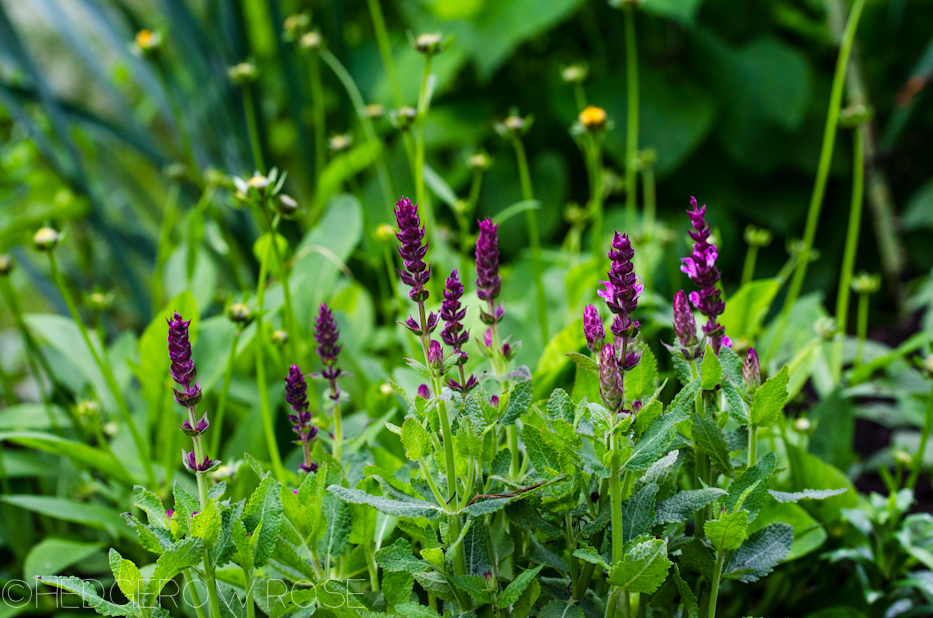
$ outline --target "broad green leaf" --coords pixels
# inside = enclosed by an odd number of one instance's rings
[[[828,540],[828,535],[824,527],[797,503],[779,503],[775,501],[766,501],[754,522],[749,528],[749,532],[752,533],[772,523],[787,523],[793,527],[794,540],[785,562],[797,559],[819,549]]]
[[[467,574],[482,576],[487,572],[492,571],[486,546],[487,536],[486,526],[473,524],[469,527],[463,541],[463,549]]]
[[[538,574],[543,569],[544,565],[538,565],[537,567],[523,571],[513,580],[499,596],[497,606],[500,608],[505,608],[516,602],[529,584]]]
[[[338,191],[345,181],[351,178],[372,164],[381,150],[381,142],[377,141],[373,142],[365,141],[351,149],[334,157],[318,174],[314,203],[315,212],[322,210],[330,198]]]
[[[677,563],[685,570],[699,574],[707,578],[707,580],[712,581],[715,567],[715,557],[707,544],[699,538],[694,537],[680,548],[681,555]]]
[[[541,593],[541,586],[538,579],[533,579],[522,593],[517,601],[511,606],[511,618],[526,618],[534,606]]]
[[[401,440],[403,444],[408,458],[413,461],[417,461],[431,454],[432,448],[430,437],[418,420],[413,418],[407,418],[402,426],[402,431]]]
[[[754,582],[770,573],[776,565],[783,561],[787,557],[794,539],[793,526],[783,523],[773,523],[751,534],[747,541],[731,554],[729,561],[725,568],[725,577],[739,580],[746,583]]]
[[[65,521],[78,523],[105,530],[114,535],[121,533],[125,530],[124,523],[118,512],[109,507],[94,503],[84,503],[62,498],[47,496],[19,494],[0,496],[0,500],[24,509]]]
[[[342,554],[348,545],[351,526],[350,515],[350,510],[347,503],[334,495],[329,495],[324,498],[322,506],[322,514],[327,518],[327,526],[323,535],[317,542],[318,553],[326,568]]]
[[[667,542],[661,539],[646,538],[627,548],[622,562],[613,565],[608,578],[609,583],[619,587],[628,592],[652,594],[664,583],[672,563],[667,556]]]
[[[789,379],[789,367],[785,365],[778,374],[767,380],[755,391],[750,413],[750,419],[752,424],[758,427],[768,427],[777,421],[781,413],[788,397],[787,386]]]
[[[204,558],[204,548],[200,538],[194,537],[181,540],[163,553],[158,559],[154,570],[148,582],[147,593],[147,598],[156,599],[164,586],[186,568],[199,564]]]
[[[822,490],[808,489],[796,492],[785,492],[770,490],[768,491],[774,499],[781,503],[795,503],[805,499],[821,500],[840,495],[849,490],[846,487],[837,489],[824,489]]]
[[[589,546],[585,546],[577,549],[573,552],[573,556],[580,559],[595,565],[600,566],[606,571],[607,571],[611,568],[603,556],[593,548]]]
[[[624,470],[643,471],[660,458],[665,455],[673,439],[676,426],[689,418],[689,413],[682,409],[676,409],[655,419],[647,429],[639,442],[635,445],[633,453],[623,466]]]
[[[719,317],[719,321],[725,328],[728,335],[735,341],[745,341],[753,343],[772,303],[781,286],[781,282],[777,279],[762,279],[746,283],[727,299],[724,313]]]
[[[103,543],[90,543],[49,537],[42,540],[29,551],[23,564],[23,578],[29,582],[39,576],[55,575],[87,558],[103,548]]]
[[[704,531],[712,544],[719,552],[737,549],[743,542],[747,536],[748,518],[748,511],[741,510],[733,513],[729,513],[720,519],[705,522]]]
[[[290,591],[283,597],[275,597],[275,603],[271,609],[270,618],[280,618],[288,613],[303,609],[312,608],[312,603],[316,597],[316,589],[312,587],[310,588],[294,589]]]
[[[548,419],[554,420],[559,419],[563,419],[572,424],[574,420],[574,411],[575,407],[567,392],[559,388],[553,391],[548,401],[546,410]]]
[[[718,358],[722,371],[722,376],[730,381],[734,384],[739,385],[744,389],[744,385],[742,373],[743,361],[730,347],[723,346],[720,350]]]
[[[539,429],[530,425],[524,425],[522,432],[522,438],[524,442],[528,456],[539,475],[551,477],[559,473],[561,470],[560,458],[558,452],[545,442]]]
[[[661,414],[663,410],[663,403],[659,400],[655,400],[641,409],[636,416],[633,425],[634,434],[636,438],[640,438],[646,429],[650,426],[651,422]]]
[[[283,510],[279,494],[278,483],[269,475],[262,481],[248,501],[243,514],[243,521],[248,532],[256,535],[255,547],[253,559],[256,568],[264,565],[278,543],[280,527],[283,519]]]
[[[509,398],[507,406],[500,421],[500,425],[507,426],[515,423],[528,408],[532,402],[533,390],[533,385],[531,380],[521,380],[514,385],[509,394]]]
[[[386,514],[401,517],[415,518],[422,517],[435,520],[440,514],[440,508],[426,501],[413,498],[409,500],[393,499],[385,497],[375,496],[359,490],[346,488],[336,485],[331,485],[327,490],[345,501],[360,504],[367,504]]]
[[[26,431],[6,432],[0,433],[0,441],[9,441],[31,449],[36,449],[57,455],[66,456],[80,466],[86,466],[100,472],[109,478],[128,485],[137,482],[124,468],[116,465],[114,460],[109,454],[102,450],[77,441],[69,440],[49,433]]]
[[[168,523],[167,512],[164,505],[161,500],[155,495],[142,486],[137,485],[133,487],[134,500],[134,504],[146,513],[150,524],[165,528],[168,528]]]
[[[700,449],[708,455],[710,459],[722,473],[729,477],[734,475],[728,448],[723,431],[719,426],[716,421],[709,417],[698,415],[693,415],[693,437]]]
[[[565,355],[581,369],[593,375],[598,375],[599,370],[597,362],[589,356],[576,352],[570,352]]]
[[[436,611],[430,608],[414,602],[398,604],[395,609],[396,613],[402,616],[414,618],[441,618],[440,614]]]
[[[655,498],[659,489],[658,485],[649,482],[622,504],[623,543],[624,543],[648,533],[655,522]]]
[[[715,355],[709,342],[707,342],[706,349],[702,361],[700,375],[702,390],[713,390],[719,383],[722,374],[722,370],[719,359]]]
[[[724,500],[724,504],[730,511],[734,510],[737,504],[745,492],[751,488],[751,492],[742,503],[742,508],[749,512],[749,521],[753,521],[768,495],[768,479],[774,471],[777,463],[777,456],[772,452],[762,457],[755,465],[747,469],[737,477],[730,487],[729,494]]]
[[[48,408],[44,405],[36,403],[22,403],[20,404],[12,405],[0,411],[0,430],[5,431],[40,430],[48,430],[52,428],[52,423],[59,427],[69,427],[72,423],[65,410],[55,404],[50,404]]]
[[[802,506],[823,523],[830,523],[838,519],[842,508],[856,508],[858,504],[858,493],[851,481],[844,472],[789,443],[786,448],[791,473],[787,483],[779,488],[783,490],[794,491],[836,489],[846,488],[848,491],[839,495],[819,500],[803,502]]]
[[[730,377],[727,377],[722,380],[722,388],[728,407],[728,411],[732,419],[743,425],[749,424],[750,420],[750,407],[740,392],[739,388],[735,385]]]
[[[221,514],[216,500],[208,500],[204,508],[191,518],[190,527],[190,534],[195,537],[201,538],[205,546],[210,547],[216,542],[221,528]]]
[[[658,375],[657,360],[650,348],[645,346],[640,362],[631,370],[625,373],[624,385],[625,397],[627,401],[643,401],[652,395],[657,387]]]
[[[136,602],[140,602],[146,591],[146,583],[142,576],[138,567],[131,561],[123,558],[116,550],[111,548],[109,558],[110,563],[115,582],[122,593],[130,600]]]
[[[57,587],[80,596],[86,604],[100,615],[109,617],[126,616],[133,616],[139,611],[139,607],[135,602],[124,605],[118,605],[102,599],[91,583],[75,577],[41,576],[37,580],[47,585]]]
[[[431,567],[424,561],[414,556],[412,550],[410,543],[404,538],[399,538],[396,542],[389,546],[381,549],[375,553],[375,559],[377,564],[384,570],[390,572],[405,572],[409,573],[422,572],[427,570]]]
[[[382,589],[387,606],[390,612],[398,605],[409,602],[414,588],[414,578],[411,573],[405,572],[386,572],[383,574]]]
[[[677,588],[682,600],[687,618],[698,618],[699,614],[699,608],[697,599],[694,593],[689,586],[681,577],[678,565],[674,565],[674,578]]]
[[[539,611],[538,618],[584,618],[585,614],[583,609],[579,604],[579,602],[571,598],[566,600],[552,600]]]
[[[657,504],[655,508],[655,524],[672,523],[679,523],[687,520],[698,510],[705,507],[726,495],[726,490],[710,487],[694,490],[683,490]]]
[[[487,588],[485,579],[483,577],[474,575],[456,575],[451,578],[455,586],[467,594],[476,602],[480,604],[490,603],[493,599],[494,591]]]

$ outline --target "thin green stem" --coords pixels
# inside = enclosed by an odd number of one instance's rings
[[[251,86],[245,83],[242,87],[242,96],[251,149],[256,169],[262,174],[265,174],[265,166],[256,118],[256,114]]]
[[[913,490],[916,484],[923,465],[924,454],[933,428],[933,392],[932,390],[927,403],[925,414],[925,420],[921,431],[919,447],[911,462],[911,472],[906,485],[907,488]]]
[[[627,116],[625,180],[627,221],[630,229],[634,229],[637,216],[637,207],[636,162],[638,146],[639,122],[639,90],[637,48],[635,27],[634,2],[623,2],[625,25],[626,60],[627,86]]]
[[[864,352],[864,347],[867,336],[868,317],[869,309],[869,299],[870,295],[866,293],[860,293],[857,314],[857,346],[853,366],[857,368],[861,365]]]
[[[744,263],[741,281],[741,285],[744,285],[752,281],[754,274],[758,251],[758,245],[752,242],[748,247]]]
[[[655,225],[656,217],[656,185],[653,167],[652,165],[646,165],[642,171],[644,218],[643,227],[648,230],[653,230]]]
[[[758,427],[752,423],[749,428],[748,456],[747,465],[749,469],[757,463],[757,459]]]
[[[232,342],[223,378],[222,386],[218,398],[217,410],[214,424],[216,429],[212,435],[210,445],[211,451],[219,456],[220,437],[223,432],[223,423],[225,418],[226,408],[236,355],[238,345],[241,332],[238,326]]]
[[[620,437],[616,431],[612,428],[610,436],[611,459],[610,464],[611,473],[609,486],[611,505],[612,547],[612,565],[620,564],[624,557],[622,509],[622,491],[620,479],[621,451]]]
[[[717,557],[711,591],[707,618],[715,618],[718,596],[725,553],[725,550],[719,550],[717,553]]]
[[[107,384],[125,424],[129,430],[136,447],[150,487],[157,488],[158,484],[152,466],[147,446],[136,426],[126,402],[109,365],[103,362],[96,348],[92,342],[87,329],[79,313],[76,305],[57,266],[53,250],[47,251],[52,276],[86,345],[91,353]]]
[[[598,262],[603,256],[604,218],[602,192],[602,160],[600,144],[597,136],[590,134],[587,137],[588,162],[590,185],[590,211],[593,219],[592,238],[591,242],[594,259]]]
[[[273,219],[269,218],[269,206],[261,205],[259,206],[268,229],[269,239],[278,269],[279,280],[282,286],[285,311],[285,321],[290,334],[288,341],[292,356],[298,363],[302,361],[303,355],[299,345],[303,338],[293,307],[287,268],[277,241],[277,230],[280,220],[278,215]],[[261,223],[257,219],[257,224]]]
[[[810,253],[815,237],[829,173],[848,62],[859,20],[866,0],[855,0],[845,28],[836,65],[817,173],[808,212],[802,247],[768,354],[769,359],[776,353],[788,324],[791,310],[799,296],[810,260]]]
[[[183,570],[183,577],[185,581],[185,587],[191,595],[197,618],[206,618],[202,605],[199,594],[197,591],[197,585],[195,580],[192,576],[190,568],[188,568]]]
[[[340,464],[342,464],[342,451],[343,441],[342,422],[340,404],[336,402],[334,409],[334,428],[333,451],[333,458]]]
[[[270,406],[263,351],[266,341],[263,318],[264,308],[264,298],[269,257],[271,253],[271,243],[268,243],[260,264],[259,278],[257,285],[257,310],[255,342],[256,369],[260,403],[260,408],[267,447],[276,479],[281,483],[285,483],[285,473],[275,436],[274,423]]]
[[[577,106],[578,112],[582,112],[587,106],[587,101],[584,88],[583,89],[582,83],[578,81],[573,83],[573,89],[575,101]]]
[[[317,178],[319,178],[326,164],[326,115],[323,97],[324,93],[318,55],[317,53],[311,52],[308,59],[310,78],[310,84],[312,100],[312,116],[314,128],[315,168]]]
[[[425,225],[430,230],[436,230],[434,212],[424,188],[425,140],[425,126],[430,106],[430,97],[428,91],[431,63],[431,54],[426,54],[423,74],[418,99],[415,138],[415,163],[414,167],[415,177],[415,189],[417,202],[425,217]]]
[[[162,220],[157,248],[154,273],[152,283],[152,311],[154,315],[161,309],[163,300],[163,289],[164,267],[171,251],[171,236],[177,214],[180,187],[179,183],[173,183],[170,187]]]
[[[368,4],[380,54],[391,89],[395,106],[399,108],[405,105],[392,53],[390,40],[379,0],[368,0]]]
[[[243,569],[245,585],[246,587],[246,594],[245,601],[247,618],[255,618],[255,604],[253,600],[253,587],[254,583],[249,569]]]
[[[532,264],[536,295],[539,325],[542,339],[542,346],[548,345],[549,337],[547,314],[547,302],[543,282],[543,266],[541,254],[541,243],[536,208],[528,208],[525,213],[532,255]],[[534,196],[530,172],[526,152],[521,140],[516,137],[511,140],[516,156],[523,198],[524,201],[534,201]]]
[[[849,222],[839,285],[837,293],[836,314],[836,319],[841,337],[835,342],[833,358],[833,372],[836,384],[840,382],[842,371],[842,346],[847,324],[852,277],[860,232],[863,202],[864,178],[864,140],[862,132],[857,127],[853,132],[853,183]]]

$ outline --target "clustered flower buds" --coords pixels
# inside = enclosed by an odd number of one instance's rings
[[[324,366],[321,372],[321,376],[328,381],[331,389],[330,398],[334,401],[339,400],[340,392],[336,379],[342,374],[342,370],[336,366],[341,346],[337,345],[339,335],[339,331],[333,314],[326,304],[322,303],[319,310],[319,314],[315,322],[315,330],[314,337],[317,344],[317,351]]]
[[[287,416],[292,423],[293,430],[298,437],[297,443],[302,445],[304,460],[298,467],[306,473],[316,472],[318,465],[311,460],[311,441],[316,437],[318,430],[311,422],[312,416],[309,410],[309,402],[307,396],[307,384],[303,373],[298,365],[291,365],[288,375],[285,379],[285,397],[286,401],[292,409],[293,413]]]
[[[479,221],[479,233],[476,245],[475,254],[477,265],[477,277],[476,281],[478,298],[487,302],[487,311],[481,310],[481,320],[488,325],[494,325],[500,322],[504,314],[504,310],[501,304],[493,310],[495,299],[499,296],[501,289],[501,279],[499,275],[499,256],[497,232],[497,225],[489,219]]]
[[[598,311],[594,305],[587,305],[584,310],[583,324],[587,346],[593,353],[600,353],[603,348],[605,340],[605,331],[602,319],[600,317]]]
[[[707,322],[703,327],[703,332],[710,342],[716,354],[723,344],[731,348],[731,340],[724,334],[724,329],[717,321],[717,317],[723,313],[725,305],[716,286],[720,278],[720,272],[715,265],[718,255],[718,248],[708,242],[711,231],[705,220],[706,205],[698,208],[696,199],[691,197],[692,211],[687,211],[694,229],[688,233],[694,241],[693,250],[690,256],[682,259],[681,269],[700,290],[689,293],[690,302],[707,318]]]
[[[431,270],[424,260],[428,245],[424,240],[425,232],[418,215],[417,208],[407,197],[403,197],[396,205],[395,214],[399,231],[396,236],[400,244],[398,251],[404,262],[405,268],[397,271],[403,282],[410,287],[409,296],[414,302],[423,303],[429,296],[429,292],[424,287],[430,278]]]
[[[742,371],[743,380],[746,389],[749,394],[753,394],[761,384],[761,379],[759,361],[758,356],[754,348],[749,348],[744,359]]]
[[[676,293],[673,301],[674,327],[675,334],[681,346],[681,351],[687,360],[692,360],[699,354],[697,326],[685,292],[681,290]]]
[[[440,316],[445,325],[441,333],[441,338],[445,344],[451,347],[454,353],[459,354],[457,364],[462,367],[468,360],[468,355],[462,351],[462,345],[469,340],[469,332],[463,326],[462,321],[466,314],[466,309],[462,307],[461,298],[464,292],[464,285],[460,282],[458,271],[454,270],[445,282],[444,298],[441,309]],[[463,384],[453,379],[449,380],[447,384],[453,390],[462,394],[466,394],[478,385],[475,376],[471,375]]]

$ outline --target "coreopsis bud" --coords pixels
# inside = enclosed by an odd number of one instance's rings
[[[426,400],[431,398],[430,392],[426,384],[422,384],[418,386],[417,392],[417,396],[421,397]]]
[[[426,33],[418,36],[414,42],[414,46],[417,51],[427,56],[432,56],[442,52],[443,43],[441,35],[438,33]]]
[[[364,109],[364,113],[368,118],[373,119],[377,119],[383,117],[385,113],[385,109],[382,105],[377,103],[367,105]]]
[[[504,138],[509,139],[517,138],[525,134],[530,128],[533,118],[530,116],[524,118],[516,114],[512,114],[500,123],[496,123],[494,127],[497,133]]]
[[[829,316],[823,316],[817,320],[814,326],[814,329],[819,337],[825,340],[830,340],[835,336],[839,329],[838,324],[835,319]]]
[[[99,412],[99,406],[97,402],[92,400],[85,400],[78,403],[76,407],[76,411],[79,417],[90,419],[96,418]]]
[[[92,311],[99,312],[107,311],[112,307],[114,299],[113,293],[105,293],[97,291],[92,293],[87,296],[87,305]]]
[[[353,140],[351,134],[339,134],[330,137],[328,141],[328,147],[332,152],[338,153],[346,151],[352,144]]]
[[[250,62],[243,62],[233,66],[228,69],[228,76],[232,83],[239,85],[249,84],[255,81],[257,78],[258,73],[255,65]]]
[[[642,171],[652,169],[656,163],[657,157],[657,151],[652,148],[647,148],[638,151],[635,158],[634,164],[635,170]]]
[[[583,82],[586,78],[588,74],[588,70],[585,66],[577,64],[568,66],[562,69],[561,73],[561,77],[564,82],[568,84],[578,84]]]
[[[794,421],[793,427],[796,432],[805,434],[810,432],[812,428],[811,422],[806,418],[799,418]]]
[[[283,39],[290,42],[296,40],[305,33],[310,25],[311,19],[309,13],[298,13],[288,16],[285,20],[283,26]]]
[[[413,126],[417,118],[417,110],[412,107],[406,106],[390,112],[390,119],[393,125],[401,131],[407,131]]]
[[[467,161],[467,167],[472,171],[486,171],[492,164],[492,160],[487,154],[481,152],[470,155]]]
[[[879,275],[873,275],[866,272],[861,272],[853,278],[852,285],[852,290],[858,294],[864,294],[869,295],[879,292],[881,280]]]
[[[142,29],[135,36],[133,48],[133,52],[142,57],[151,57],[156,54],[163,42],[163,35],[158,31],[154,31],[147,29]]]
[[[270,337],[271,342],[281,347],[285,346],[289,339],[289,335],[287,331],[279,329],[273,332]]]
[[[908,452],[902,448],[896,448],[893,453],[895,464],[902,466],[910,466],[913,462],[913,456]]]
[[[749,348],[744,359],[742,371],[742,375],[746,390],[749,394],[753,394],[761,384],[760,366],[758,356],[754,348]]]
[[[745,229],[744,234],[744,240],[749,246],[758,247],[764,247],[769,245],[772,240],[772,234],[768,229],[758,228],[752,225],[748,225]]]
[[[9,254],[0,254],[0,276],[7,276],[12,272],[14,265],[13,257]]]
[[[444,357],[442,347],[438,341],[432,339],[429,344],[427,350],[427,359],[428,363],[433,369],[438,370],[442,368],[444,363]]]
[[[299,211],[300,207],[297,201],[287,194],[279,194],[273,202],[275,207],[284,217],[289,218],[294,217]]]
[[[871,118],[872,114],[872,110],[868,107],[862,104],[854,104],[840,110],[838,120],[840,128],[856,128],[868,122]]]
[[[50,227],[42,227],[34,234],[33,241],[36,248],[40,251],[50,251],[55,249],[59,244],[61,240],[61,235],[57,231]]]
[[[624,394],[622,376],[616,359],[614,346],[610,345],[603,346],[600,356],[599,369],[599,375],[600,391],[605,403],[614,412],[619,408]]]
[[[679,290],[675,296],[673,302],[674,324],[674,331],[681,345],[687,348],[691,348],[697,345],[698,341],[696,323],[688,302],[687,297],[683,290]]]
[[[605,127],[608,119],[608,115],[604,109],[591,105],[580,112],[578,119],[582,126],[587,130],[593,132],[599,131]]]
[[[214,167],[207,167],[203,173],[203,179],[206,185],[216,188],[221,188],[230,189],[235,187],[230,176]]]
[[[227,307],[226,314],[229,320],[242,329],[249,325],[254,320],[255,316],[253,311],[249,306],[244,303],[234,303]]]
[[[322,48],[324,43],[321,34],[317,31],[311,31],[302,35],[298,40],[298,47],[303,50],[315,52]]]
[[[588,349],[595,353],[600,353],[605,343],[605,331],[602,319],[600,317],[598,311],[594,305],[587,305],[584,310],[583,324],[585,337]]]

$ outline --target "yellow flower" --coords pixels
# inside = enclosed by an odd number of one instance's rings
[[[604,127],[608,118],[606,111],[604,109],[590,105],[583,110],[579,115],[579,121],[587,130],[597,130]]]

